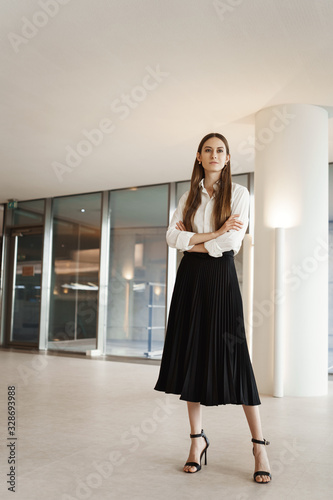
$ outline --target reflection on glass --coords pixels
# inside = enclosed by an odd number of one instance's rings
[[[168,199],[168,185],[155,186],[131,189],[111,192],[111,226],[110,259],[109,298],[106,354],[160,358],[163,346],[165,330],[166,280],[166,262],[167,252],[165,236],[167,227]]]
[[[40,308],[41,269],[43,234],[22,234],[22,236],[12,236],[14,245],[16,243],[16,270],[14,280],[14,290],[13,319],[11,335],[11,341],[18,342],[28,342],[34,344],[38,344],[39,330]]]
[[[329,274],[328,278],[329,284],[329,310],[328,343],[328,372],[333,375],[333,165],[331,162],[329,165]]]
[[[43,224],[44,214],[44,207],[45,203],[43,198],[38,200],[26,201],[17,202],[17,208],[7,209],[6,214],[6,224],[10,226],[33,226]]]
[[[189,191],[190,187],[190,181],[181,181],[183,182],[178,182],[176,186],[176,199],[177,205],[182,195],[187,191]]]
[[[75,351],[84,351],[96,348],[97,314],[98,285],[99,281],[100,229],[101,205],[101,193],[95,193],[86,195],[74,196],[55,199],[53,207],[53,234],[52,275],[49,340],[48,347],[52,349],[63,349]]]
[[[1,293],[0,298],[2,295],[2,290],[3,286],[2,281],[2,267],[1,269],[2,263],[2,255],[3,237],[3,233],[4,213],[4,206],[2,205],[0,205],[0,295]]]
[[[0,205],[0,234],[1,238],[3,234],[4,216],[4,206],[2,205]]]

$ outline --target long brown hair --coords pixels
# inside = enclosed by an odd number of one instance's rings
[[[213,212],[212,214],[214,230],[218,230],[231,215],[231,192],[232,182],[231,177],[230,158],[226,165],[222,170],[215,194],[215,200]],[[193,219],[201,201],[201,190],[199,186],[201,179],[205,177],[205,172],[202,166],[196,157],[191,179],[191,184],[189,194],[184,208],[183,217],[183,222],[187,231],[193,231]],[[211,133],[202,138],[197,150],[201,154],[202,149],[205,142],[212,137],[216,137],[222,140],[226,148],[227,155],[229,155],[229,147],[227,139],[222,135],[218,133]]]

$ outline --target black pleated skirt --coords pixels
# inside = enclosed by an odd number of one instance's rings
[[[192,402],[198,402],[207,406],[230,404],[261,405],[246,341],[244,322],[242,299],[234,262],[234,254],[232,250],[223,253],[222,257],[216,258],[204,253],[185,252],[178,269],[169,315],[164,348],[158,380],[154,390],[180,395],[180,399]]]

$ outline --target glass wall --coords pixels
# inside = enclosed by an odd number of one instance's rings
[[[33,200],[17,202],[17,207],[9,209],[7,207],[6,214],[6,225],[14,227],[31,226],[42,225],[44,222],[44,215],[45,199],[39,199],[37,200]]]
[[[41,288],[41,274],[43,239],[43,232],[42,228],[36,228],[36,230],[28,233],[12,231],[11,238],[11,245],[13,248],[13,302],[11,305],[12,313],[12,322],[10,336],[10,342],[29,343],[38,345],[39,338],[40,316]]]
[[[48,313],[49,319],[48,331],[41,332],[48,349],[81,352],[96,349],[98,318],[98,302],[100,263],[109,260],[107,317],[103,353],[109,355],[157,359],[161,357],[164,341],[166,321],[166,294],[168,251],[166,239],[169,211],[169,189],[172,194],[174,185],[165,184],[110,191],[108,214],[104,214],[103,227],[108,227],[105,217],[110,216],[110,245],[105,255],[100,256],[102,192],[54,198],[48,202],[48,220],[52,220],[52,230],[48,236],[52,247],[50,296]],[[16,208],[6,209],[6,229],[9,243],[15,240],[14,251],[6,252],[11,256],[7,263],[9,279],[12,273],[14,279],[8,281],[8,296],[12,302],[9,312],[6,330],[9,342],[33,342],[38,345],[40,312],[42,255],[44,242],[43,228],[45,200],[18,202]],[[189,186],[189,181],[176,183],[176,204]],[[233,175],[233,181],[249,188],[249,174]],[[240,285],[242,282],[242,249],[235,259]],[[182,252],[177,252],[178,263],[182,257]]]
[[[4,218],[4,205],[0,205],[0,329],[1,327],[0,336],[0,345],[5,342],[4,341],[4,328],[2,327],[3,323],[2,313],[3,293],[3,278],[4,274],[3,263],[3,240]]]
[[[4,218],[4,207],[1,203],[0,208],[0,236],[2,239],[3,234]]]
[[[328,336],[328,372],[333,375],[333,166],[332,162],[329,166],[329,313]]]
[[[149,357],[160,357],[163,347],[165,331],[166,279],[167,246],[165,236],[168,223],[168,185],[152,186],[114,191],[110,193],[111,215],[109,295],[106,353],[114,355]]]
[[[4,334],[8,345],[25,345],[38,346],[40,330],[41,275],[42,264],[45,199],[16,202],[11,209],[6,205],[5,216],[5,231],[7,238],[7,251],[5,268],[6,280],[6,292],[4,303],[6,307]]]
[[[0,289],[2,289],[2,255],[3,237],[4,219],[4,206],[2,205],[0,205],[0,267],[1,265],[0,272],[0,279],[1,277]]]
[[[84,351],[96,348],[97,316],[100,247],[101,207],[101,192],[83,195],[57,198],[53,199],[53,239],[52,262],[52,274],[50,308],[50,318],[48,348],[76,351]]]

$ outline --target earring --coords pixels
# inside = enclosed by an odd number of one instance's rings
[[[199,165],[201,165],[201,161],[199,161]]]

